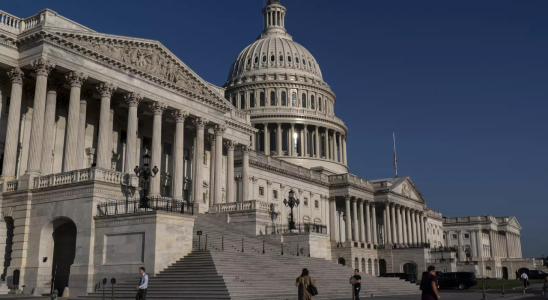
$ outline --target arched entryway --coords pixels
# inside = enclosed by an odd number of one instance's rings
[[[412,274],[416,277],[414,278],[418,278],[418,268],[416,263],[412,262],[408,262],[403,265],[403,273],[410,274]]]
[[[503,275],[503,279],[504,279],[508,280],[509,278],[508,269],[507,267],[503,267],[502,270]]]
[[[77,228],[74,222],[68,218],[63,217],[54,220],[45,226],[42,230],[40,241],[40,248],[39,263],[40,265],[39,274],[46,278],[50,276],[55,279],[55,283],[53,289],[58,291],[60,296],[69,284],[70,268],[74,261],[75,256]]]
[[[343,257],[339,257],[338,259],[338,263],[342,265],[343,266],[347,265],[346,264],[345,258]]]
[[[521,276],[521,274],[525,273],[529,273],[529,269],[527,268],[520,268],[518,271],[519,276]]]
[[[370,275],[374,275],[373,264],[371,259],[368,259],[368,267],[369,273]]]
[[[366,262],[365,258],[362,258],[361,263],[361,268],[360,272],[363,274],[367,274]]]
[[[384,259],[380,259],[379,262],[379,275],[382,275],[387,273],[386,270],[386,261]]]
[[[356,257],[354,261],[354,267],[355,269],[359,269],[359,258]]]

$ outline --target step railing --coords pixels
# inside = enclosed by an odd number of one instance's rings
[[[288,225],[266,225],[265,232],[266,235],[298,233],[310,233],[327,234],[327,226],[320,224],[300,223],[296,223],[294,229],[290,229]]]
[[[160,211],[172,213],[193,215],[193,205],[183,200],[176,200],[172,198],[159,196],[157,197],[148,197],[141,199],[120,200],[103,202],[97,205],[97,216],[100,217],[117,215],[130,214],[154,211]]]

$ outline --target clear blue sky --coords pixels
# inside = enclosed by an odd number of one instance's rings
[[[287,8],[286,26],[290,34],[314,55],[321,67],[324,77],[337,95],[336,115],[344,120],[349,128],[348,151],[351,172],[367,179],[392,177],[392,130],[396,129],[400,175],[409,175],[428,201],[428,206],[448,216],[479,215],[516,216],[523,227],[522,240],[524,256],[548,255],[548,187],[548,143],[546,115],[548,108],[548,1],[519,1],[497,0],[484,1],[394,0],[373,1],[281,0]],[[46,6],[65,16],[99,32],[159,40],[203,78],[217,85],[223,85],[231,64],[242,49],[252,42],[261,33],[263,0],[200,1],[127,1],[33,1],[2,1],[1,9],[21,17],[30,16]]]

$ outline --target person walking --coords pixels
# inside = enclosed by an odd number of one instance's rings
[[[354,271],[354,276],[352,276],[353,282],[354,282],[353,287],[354,300],[359,300],[359,293],[361,289],[361,276],[359,275],[359,271],[360,270],[356,269]]]
[[[136,287],[137,291],[136,300],[146,300],[146,297],[148,285],[148,276],[145,272],[145,268],[140,266],[139,271],[140,275],[141,273],[140,279],[139,286]]]
[[[523,295],[527,294],[526,293],[526,289],[528,284],[528,275],[524,272],[523,272],[520,277],[523,283]]]
[[[427,269],[427,273],[423,274],[422,280],[421,281],[420,288],[422,291],[422,295],[421,300],[437,300],[441,298],[438,292],[438,283],[435,266],[430,265]]]
[[[313,295],[310,294],[309,289],[310,284],[311,286],[316,287],[315,281],[309,276],[309,272],[305,267],[302,271],[302,272],[301,276],[296,279],[296,285],[298,288],[298,300],[313,300]]]
[[[542,295],[546,297],[548,300],[548,277],[546,277],[543,284],[542,291]]]

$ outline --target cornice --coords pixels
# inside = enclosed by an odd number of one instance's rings
[[[314,179],[310,178],[282,169],[255,161],[250,159],[249,161],[249,165],[259,169],[274,173],[302,181],[322,187],[327,188],[329,187],[329,183]],[[242,160],[237,160],[239,161],[235,161],[235,166],[242,166]]]
[[[166,88],[183,96],[192,98],[210,107],[226,112],[232,110],[231,106],[224,98],[212,91],[210,87],[200,79],[184,64],[175,58],[158,43],[152,42],[126,40],[113,37],[97,37],[92,34],[55,32],[53,33],[43,30],[27,36],[17,42],[22,46],[39,38],[43,38],[44,42],[63,49],[124,73],[128,73],[163,88]],[[143,51],[153,51],[148,55],[158,55],[168,62],[173,70],[177,69],[185,78],[175,78],[175,75],[167,74],[165,78],[160,77],[147,70],[143,67],[139,68],[136,61],[125,62],[120,58],[114,58],[101,52],[106,46],[121,45],[131,47],[136,51],[143,49]],[[82,44],[81,40],[88,42],[91,46]]]
[[[342,183],[338,183],[330,184],[329,190],[333,190],[341,188],[348,188],[350,187],[357,190],[364,192],[373,196],[374,194],[373,190],[368,189],[364,187],[357,185],[353,183],[348,182],[344,182]]]
[[[230,128],[237,129],[235,130],[240,130],[246,133],[251,134],[258,132],[258,129],[256,129],[252,126],[251,126],[234,121],[230,119],[225,119],[226,125]]]
[[[337,123],[331,120],[317,117],[308,116],[300,114],[283,114],[269,113],[258,115],[251,115],[251,112],[250,114],[250,118],[251,120],[255,119],[270,118],[297,118],[316,121],[321,122],[330,123],[328,124],[334,125],[338,127],[342,127],[344,130],[345,135],[348,135],[348,128],[343,124]],[[256,122],[259,123],[263,123],[261,122]]]

